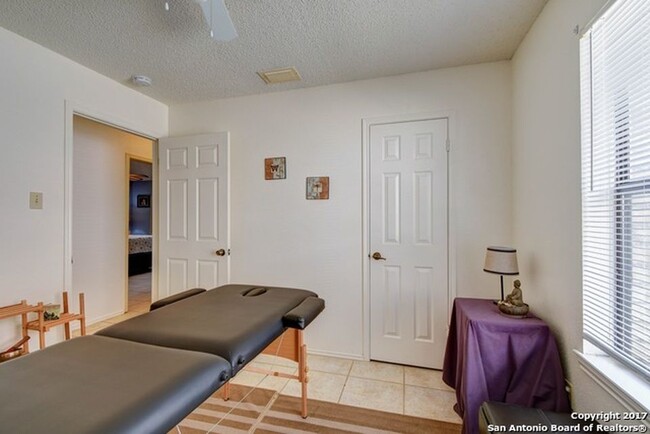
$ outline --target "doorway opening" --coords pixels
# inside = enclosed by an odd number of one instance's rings
[[[100,323],[130,311],[129,300],[129,282],[130,172],[130,158],[151,164],[155,144],[154,140],[75,114],[72,118],[71,175],[70,205],[71,215],[70,230],[71,240],[71,286],[75,293],[84,292],[86,297],[86,313],[89,324]],[[142,273],[140,291],[148,290],[147,295],[141,295],[134,307],[141,308],[151,297],[151,269],[147,269],[148,278]],[[150,245],[154,233],[150,216],[146,225],[137,231],[148,232]],[[155,203],[152,199],[155,195],[148,193],[149,212],[153,215]],[[153,169],[148,176],[153,179]]]
[[[128,287],[126,312],[131,313],[141,313],[147,311],[151,302],[152,272],[152,245],[153,211],[152,204],[153,178],[152,161],[132,154],[127,154],[128,193],[127,191],[128,211]]]

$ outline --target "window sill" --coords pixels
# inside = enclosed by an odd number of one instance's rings
[[[583,351],[574,350],[578,358],[579,363],[584,372],[595,381],[628,410],[632,412],[650,412],[650,384],[642,377],[620,363],[616,360],[604,353],[587,341],[583,341]],[[649,426],[650,419],[644,423]]]

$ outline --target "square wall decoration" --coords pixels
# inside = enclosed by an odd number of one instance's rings
[[[306,199],[311,200],[324,200],[329,199],[329,177],[306,177]]]
[[[286,157],[274,157],[272,158],[265,158],[265,179],[267,180],[286,179]]]
[[[137,208],[150,208],[150,195],[137,195]]]

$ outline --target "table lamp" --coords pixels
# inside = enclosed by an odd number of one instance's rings
[[[500,275],[501,289],[501,300],[504,300],[504,296],[503,275],[519,275],[516,251],[516,249],[508,247],[501,247],[491,246],[487,248],[485,259],[484,271],[487,272]]]

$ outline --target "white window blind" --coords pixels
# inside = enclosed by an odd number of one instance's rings
[[[581,38],[582,195],[583,205],[583,328],[584,338],[646,377],[650,378],[650,9],[649,0],[618,0]]]

